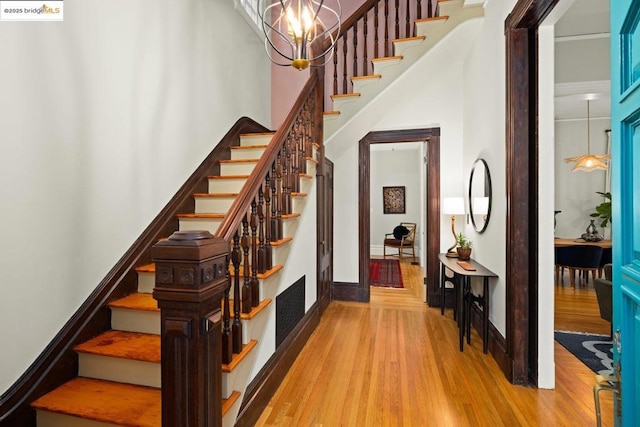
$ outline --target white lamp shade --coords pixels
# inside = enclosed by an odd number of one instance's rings
[[[464,197],[445,197],[442,201],[442,214],[449,215],[465,215]]]
[[[488,213],[489,203],[489,198],[487,197],[475,197],[473,200],[473,209],[472,207],[473,214],[478,215],[485,215]]]

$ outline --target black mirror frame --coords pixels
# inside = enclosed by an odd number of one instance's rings
[[[479,233],[483,233],[487,228],[490,218],[492,203],[492,189],[491,178],[488,166],[485,160],[479,157],[474,163],[471,170],[469,181],[468,203],[471,221],[475,230]],[[483,164],[485,173],[484,175],[485,181],[485,186],[488,190],[488,196],[489,200],[486,218],[481,228],[478,223],[477,225],[474,218],[472,198],[472,185],[475,171],[479,163]]]

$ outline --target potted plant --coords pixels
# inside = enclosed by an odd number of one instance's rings
[[[610,221],[611,223],[611,213],[612,215],[611,206],[611,192],[595,192],[603,197],[607,200],[595,207],[596,212],[589,214],[593,218],[599,218],[602,220],[600,224],[601,227],[605,228]]]
[[[461,231],[456,238],[457,245],[458,245],[456,249],[458,253],[459,260],[469,260],[471,255],[472,247],[473,242],[468,239]]]

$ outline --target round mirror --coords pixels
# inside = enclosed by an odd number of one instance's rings
[[[491,210],[492,198],[492,193],[491,180],[488,166],[484,159],[477,159],[474,164],[471,171],[469,185],[469,195],[468,202],[472,224],[475,230],[480,233],[484,232],[489,222]]]

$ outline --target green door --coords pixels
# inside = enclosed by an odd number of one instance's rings
[[[629,426],[640,426],[640,208],[640,27],[640,0],[611,0],[611,52],[612,158],[611,163],[612,177],[613,281],[613,300],[614,362],[621,375],[621,401],[617,401],[618,410],[618,425]]]

